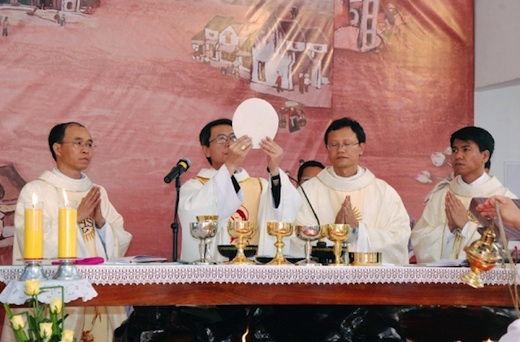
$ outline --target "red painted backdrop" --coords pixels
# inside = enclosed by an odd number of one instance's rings
[[[418,220],[423,208],[423,199],[437,181],[451,172],[445,158],[451,132],[473,122],[474,69],[473,0],[441,1],[415,0],[374,1],[200,0],[102,0],[100,7],[86,9],[81,2],[78,10],[63,12],[67,20],[63,25],[54,21],[56,10],[51,8],[34,10],[33,6],[0,4],[0,15],[10,17],[9,36],[0,38],[0,165],[12,165],[24,181],[30,181],[54,165],[46,141],[50,128],[59,122],[75,120],[87,125],[98,147],[88,173],[94,181],[106,187],[114,204],[125,218],[127,229],[135,236],[128,254],[154,254],[171,258],[173,210],[176,196],[174,183],[165,185],[163,178],[181,157],[192,160],[192,166],[180,180],[186,180],[207,164],[198,142],[199,131],[207,121],[222,117],[231,118],[236,107],[246,98],[259,97],[269,101],[279,112],[282,120],[276,138],[285,151],[282,167],[295,176],[300,160],[315,159],[328,164],[322,136],[330,120],[347,115],[360,121],[367,134],[367,146],[361,162],[396,188],[401,195],[413,220]],[[3,225],[13,224],[10,206],[16,199],[19,178],[0,174],[0,181],[8,191],[0,197]],[[248,158],[247,167],[251,174],[265,175],[265,161],[261,152],[253,151]],[[309,72],[312,79],[308,91],[300,93],[298,78],[300,72]],[[276,64],[272,61],[276,56],[283,78],[281,93],[274,88]],[[221,73],[234,60],[240,75]]]

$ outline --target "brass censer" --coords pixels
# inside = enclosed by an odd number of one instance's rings
[[[480,239],[475,241],[464,248],[471,270],[461,276],[461,280],[466,284],[476,288],[480,288],[484,287],[480,274],[482,272],[492,269],[500,258],[500,250],[494,242],[495,238],[495,227],[493,222],[484,230]]]

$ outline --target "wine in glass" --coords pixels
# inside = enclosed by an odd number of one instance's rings
[[[295,228],[297,237],[304,241],[305,241],[305,259],[298,262],[297,265],[310,266],[317,266],[321,264],[311,259],[312,246],[311,242],[319,239],[321,235],[321,227],[318,225],[296,225]]]

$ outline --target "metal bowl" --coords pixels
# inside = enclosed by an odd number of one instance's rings
[[[382,252],[349,252],[349,256],[350,264],[354,266],[376,266],[382,264]]]
[[[323,265],[325,265],[333,263],[335,259],[334,251],[334,247],[332,246],[328,246],[323,242],[319,242],[316,246],[312,246],[311,256],[317,258],[319,263]],[[343,256],[347,251],[348,249],[347,247],[343,247],[341,255]]]
[[[237,251],[236,245],[218,245],[217,248],[218,252],[223,256],[231,260],[236,257]],[[246,245],[244,248],[244,255],[248,258],[253,256],[257,254],[258,249],[258,245]]]

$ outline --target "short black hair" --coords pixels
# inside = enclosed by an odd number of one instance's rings
[[[302,177],[304,170],[308,167],[318,167],[322,169],[326,168],[325,167],[321,162],[313,160],[309,160],[304,162],[300,165],[300,166],[298,170],[297,177],[298,182],[299,182],[301,177]]]
[[[55,143],[62,143],[65,135],[66,130],[69,126],[73,126],[73,125],[81,127],[85,127],[85,126],[77,122],[68,122],[66,123],[62,123],[58,124],[52,128],[49,134],[48,138],[48,142],[49,146],[52,156],[55,161],[57,160],[56,155],[53,149],[54,142]]]
[[[482,128],[474,126],[466,126],[456,131],[451,135],[450,140],[450,146],[453,147],[454,141],[456,139],[464,141],[472,141],[479,146],[479,152],[489,151],[489,158],[484,167],[490,169],[491,161],[490,163],[491,157],[494,151],[495,141],[491,134],[486,130]]]
[[[359,143],[366,143],[366,136],[364,131],[361,125],[356,121],[347,117],[345,117],[335,120],[330,124],[325,133],[324,138],[325,145],[328,145],[328,137],[331,131],[339,130],[346,127],[350,127],[356,135]]]
[[[221,125],[225,125],[232,126],[232,119],[222,118],[210,122],[203,127],[199,135],[199,139],[201,146],[204,146],[209,147],[210,144],[211,130],[213,127]],[[211,164],[211,158],[207,157],[208,162]]]

